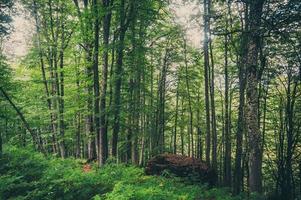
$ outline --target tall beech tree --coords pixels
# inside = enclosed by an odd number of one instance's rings
[[[249,183],[251,192],[262,192],[262,160],[261,156],[262,150],[261,139],[261,135],[259,127],[258,110],[258,74],[259,70],[258,63],[258,59],[260,44],[261,33],[260,29],[261,23],[261,19],[264,1],[262,0],[257,0],[249,3],[249,9],[247,36],[248,36],[247,47],[246,70],[246,77],[247,81],[246,90],[246,114],[247,130],[249,142]]]

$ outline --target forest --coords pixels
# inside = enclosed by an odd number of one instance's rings
[[[147,200],[296,200],[301,199],[301,0],[0,0],[0,199],[9,200],[78,199]],[[22,56],[14,56],[14,52],[24,49],[20,43],[13,45],[9,42],[26,29],[30,31],[21,40],[28,43]],[[16,18],[29,21],[29,26],[20,25]],[[13,54],[7,53],[8,47]]]

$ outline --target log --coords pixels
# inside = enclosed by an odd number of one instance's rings
[[[199,159],[194,158],[180,155],[172,154],[161,154],[152,158],[148,161],[144,172],[148,175],[162,175],[162,172],[167,171],[173,174],[178,177],[188,178],[190,181],[202,183],[206,183],[210,186],[215,186],[217,183],[217,173],[210,167],[204,162]]]

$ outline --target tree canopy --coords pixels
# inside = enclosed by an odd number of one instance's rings
[[[23,9],[29,13],[34,28],[30,47],[25,57],[15,58],[8,64],[1,47],[0,52],[0,126],[1,162],[7,162],[5,156],[17,156],[15,152],[24,149],[37,156],[29,147],[58,162],[62,162],[70,167],[74,161],[68,159],[95,161],[96,168],[107,170],[111,167],[118,172],[118,165],[109,166],[114,162],[144,167],[151,158],[164,153],[177,154],[198,159],[217,173],[219,187],[227,188],[227,193],[240,198],[286,199],[291,200],[300,198],[301,194],[301,33],[301,2],[297,0],[272,0],[232,1],[206,0],[200,1],[158,0],[20,0],[16,4],[11,0],[1,0],[0,5],[0,38],[5,38],[12,30],[12,12]],[[180,23],[175,9],[184,9],[186,4],[193,5],[194,14],[186,17],[188,24]],[[109,189],[117,193],[107,194],[108,199],[114,199],[121,187],[112,180]],[[171,199],[173,195],[162,192],[162,199]],[[192,192],[194,196],[188,195],[186,199],[196,199],[199,193]],[[178,198],[189,189],[185,181],[185,192],[180,189]],[[45,169],[51,170],[48,161],[43,161]],[[100,184],[91,177],[93,188]],[[0,166],[1,178],[7,175]],[[196,45],[194,41],[198,36],[202,42]],[[88,196],[100,194],[93,190]],[[190,191],[201,190],[199,185]],[[191,26],[198,29],[191,34]],[[134,167],[134,173],[143,173]],[[119,169],[129,170],[122,164]],[[96,173],[97,177],[107,176]],[[43,172],[43,177],[50,175]]]

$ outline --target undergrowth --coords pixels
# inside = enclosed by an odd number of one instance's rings
[[[98,169],[95,165],[90,172],[83,172],[83,160],[67,159],[64,160],[50,156],[46,157],[29,149],[11,147],[6,147],[5,152],[0,160],[0,199],[6,200],[10,199],[25,200],[46,200],[50,199],[61,200],[87,200],[91,199],[98,200],[177,200],[233,200],[246,199],[246,197],[232,197],[226,189],[216,189],[218,188],[209,189],[203,185],[192,185],[178,178],[168,178],[157,176],[146,176],[141,168],[119,164],[110,164]]]

